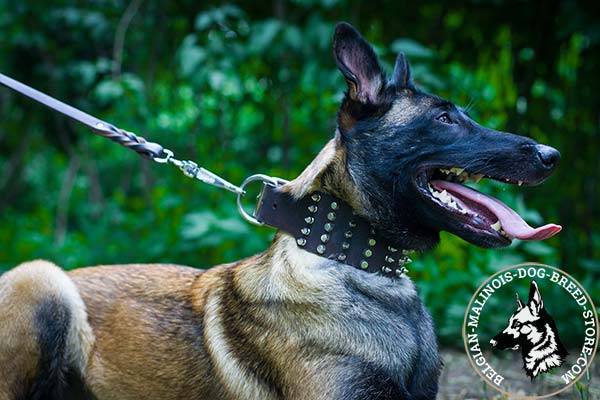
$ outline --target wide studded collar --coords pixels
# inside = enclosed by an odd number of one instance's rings
[[[366,220],[356,214],[347,203],[325,192],[315,192],[297,200],[276,186],[265,184],[258,201],[255,216],[257,220],[265,224],[282,230],[294,236],[298,247],[322,257],[338,261],[364,271],[398,278],[407,272],[405,265],[412,261],[407,256],[411,251],[400,249],[377,233],[377,229]]]

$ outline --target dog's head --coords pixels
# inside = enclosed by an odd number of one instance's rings
[[[517,292],[516,297],[517,309],[509,318],[507,326],[490,341],[491,345],[501,350],[510,349],[514,350],[523,347],[530,347],[541,339],[545,330],[546,319],[541,314],[545,315],[543,301],[536,282],[532,281],[530,287],[529,299],[527,305],[522,304]]]
[[[402,53],[398,56],[391,78],[387,79],[371,46],[350,24],[340,23],[336,28],[333,47],[334,58],[349,87],[338,113],[338,141],[345,152],[345,166],[348,177],[368,205],[362,212],[383,232],[406,248],[427,249],[439,242],[439,232],[445,230],[481,247],[500,247],[510,244],[511,238],[542,240],[560,231],[560,226],[550,225],[535,229],[526,224],[516,213],[501,202],[461,184],[466,181],[488,178],[512,184],[534,185],[540,183],[550,175],[559,161],[560,153],[552,147],[540,144],[529,138],[485,128],[473,121],[463,109],[448,101],[420,90],[412,84],[409,63]]]

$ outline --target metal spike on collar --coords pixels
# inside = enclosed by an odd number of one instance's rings
[[[412,262],[412,261],[409,257],[405,256],[402,256],[398,261],[399,266],[403,266],[408,264]]]

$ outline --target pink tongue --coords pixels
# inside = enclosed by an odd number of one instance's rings
[[[511,237],[523,240],[543,240],[553,236],[562,230],[561,225],[552,224],[548,224],[534,229],[530,226],[513,210],[497,199],[460,184],[444,181],[435,180],[430,183],[439,191],[445,190],[459,196],[459,201],[462,198],[467,199],[487,209],[497,217],[501,224],[504,231]]]

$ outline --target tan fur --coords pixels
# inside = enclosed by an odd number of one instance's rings
[[[319,190],[324,190],[338,197],[346,200],[358,214],[363,214],[363,211],[370,206],[368,201],[364,195],[357,189],[352,178],[348,173],[346,167],[346,153],[344,148],[340,142],[340,133],[336,132],[335,138],[330,140],[324,147],[317,156],[299,176],[284,186],[282,190],[291,194],[294,198],[298,199],[309,193]]]

